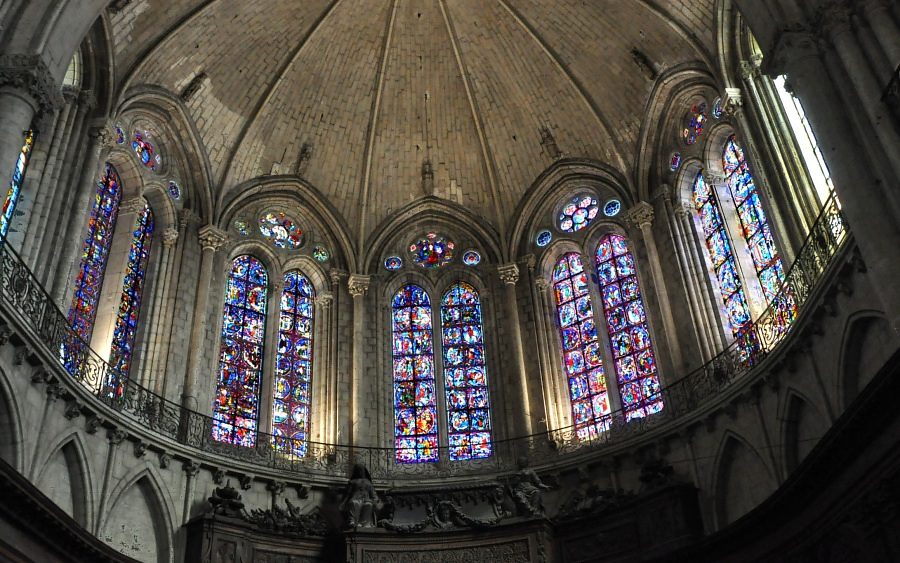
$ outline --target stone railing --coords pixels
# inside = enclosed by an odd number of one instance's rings
[[[601,424],[604,430],[589,438],[579,438],[573,426],[492,443],[493,455],[481,460],[450,462],[446,446],[439,449],[440,463],[420,464],[397,464],[393,448],[370,448],[306,441],[304,455],[290,454],[293,444],[267,433],[255,432],[252,447],[223,444],[212,439],[213,419],[209,416],[189,410],[154,393],[116,371],[72,331],[65,316],[12,248],[0,240],[0,307],[7,322],[29,337],[26,344],[32,351],[41,348],[44,356],[52,359],[63,378],[80,383],[95,399],[118,413],[121,418],[191,448],[273,470],[298,473],[298,477],[347,477],[352,463],[364,462],[375,479],[392,480],[455,477],[513,472],[518,458],[526,455],[534,465],[557,463],[570,456],[601,450],[658,427],[673,425],[737,382],[746,379],[752,370],[774,351],[790,332],[794,321],[815,290],[819,288],[833,260],[850,236],[839,202],[831,196],[787,274],[779,295],[751,327],[715,358],[660,391],[665,407],[661,413],[626,421],[623,412],[614,412]]]

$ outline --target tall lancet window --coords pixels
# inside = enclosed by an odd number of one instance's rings
[[[705,180],[702,173],[697,173],[692,188],[692,198],[698,213],[710,261],[715,273],[721,295],[723,300],[726,317],[733,335],[738,338],[750,326],[751,318],[743,287],[716,193]]]
[[[751,171],[740,146],[732,135],[725,144],[722,158],[726,181],[738,212],[742,234],[747,244],[767,303],[771,302],[778,294],[784,279],[783,268]]]
[[[223,315],[217,387],[213,407],[213,424],[212,435],[215,440],[245,446],[255,446],[259,400],[259,387],[261,377],[267,303],[268,274],[262,263],[252,256],[244,255],[233,259],[227,285]]]
[[[657,364],[652,344],[634,259],[625,238],[616,234],[608,234],[601,239],[596,251],[596,265],[603,306],[614,362],[620,396],[627,420],[644,416],[661,411],[663,407],[657,370]]]
[[[553,273],[554,291],[563,350],[564,366],[568,381],[569,394],[577,435],[583,439],[596,437],[607,427],[610,410],[607,385],[586,273],[580,256],[576,253],[569,253],[562,257],[556,265]]]
[[[276,360],[273,417],[273,430],[277,450],[300,457],[306,455],[309,432],[312,335],[312,327],[314,312],[314,290],[312,284],[306,276],[296,270],[285,273],[280,306],[279,341]]]
[[[34,133],[32,130],[24,131],[24,140],[14,168],[12,178],[9,184],[7,194],[0,215],[0,238],[5,237],[8,233],[17,203],[18,203],[28,164],[29,163],[34,140]]]
[[[397,461],[403,463],[434,462],[438,460],[438,430],[435,389],[431,305],[428,295],[422,288],[414,285],[406,285],[395,294],[392,301],[392,337],[393,379],[395,423],[395,453]]]
[[[127,267],[123,281],[121,299],[113,336],[110,363],[122,376],[127,377],[130,370],[142,298],[146,268],[149,260],[151,242],[154,229],[154,220],[151,208],[145,204],[137,219],[133,232]]]
[[[117,172],[111,164],[107,163],[105,172],[99,183],[88,224],[87,235],[84,241],[81,262],[74,288],[73,300],[68,315],[68,321],[79,337],[85,342],[90,343],[106,266],[121,199],[121,183]],[[67,359],[67,367],[71,370],[76,367]]]
[[[454,461],[489,457],[492,453],[489,392],[487,384],[481,304],[479,296],[473,287],[463,282],[458,282],[449,288],[442,298],[441,307],[441,320],[443,341],[443,361],[447,410],[450,459]]]

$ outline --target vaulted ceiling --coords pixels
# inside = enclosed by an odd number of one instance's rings
[[[179,95],[192,81],[200,87],[186,103],[212,165],[216,198],[226,201],[241,183],[262,175],[296,172],[302,153],[309,154],[301,175],[341,212],[349,228],[364,238],[393,212],[428,194],[460,204],[503,230],[520,199],[538,175],[554,161],[547,131],[563,155],[601,160],[629,177],[637,156],[639,136],[656,73],[687,63],[711,64],[714,47],[714,0],[135,0],[111,18],[116,76],[120,91],[153,84]],[[423,163],[428,160],[433,170],[433,187],[423,183]]]

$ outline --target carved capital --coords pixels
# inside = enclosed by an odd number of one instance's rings
[[[689,202],[682,202],[675,203],[673,210],[675,216],[681,219],[689,217],[694,210],[694,206]]]
[[[639,202],[628,211],[626,215],[626,221],[630,224],[639,228],[642,230],[651,226],[654,218],[653,206],[646,202]]]
[[[746,81],[752,81],[758,78],[761,74],[759,66],[753,61],[742,60],[739,64],[740,68],[741,77]]]
[[[798,28],[789,28],[782,31],[778,36],[770,55],[763,60],[763,71],[770,76],[777,76],[783,74],[791,75],[803,65],[808,63],[811,58],[817,60],[821,52],[816,37],[806,29]]]
[[[725,88],[725,93],[722,99],[722,106],[725,113],[729,115],[735,115],[740,112],[743,106],[742,94],[740,89],[736,88]]]
[[[119,206],[119,215],[121,216],[125,214],[137,214],[143,211],[147,203],[141,196],[127,201],[122,202]]]
[[[851,25],[852,9],[849,3],[844,0],[833,0],[824,4],[819,10],[815,18],[816,27],[821,35],[826,38],[833,41],[837,36],[851,31]]]
[[[497,267],[498,276],[503,283],[507,285],[516,285],[519,279],[520,274],[518,265],[514,263],[504,264]]]
[[[93,90],[89,89],[85,89],[80,91],[78,95],[78,101],[80,108],[84,111],[91,111],[96,107],[98,102]]]
[[[54,80],[47,66],[39,55],[12,54],[0,56],[0,87],[11,87],[26,92],[35,104],[35,110],[44,113],[51,113],[63,105],[63,98],[60,89]]]
[[[333,300],[333,294],[329,292],[323,292],[315,298],[314,302],[317,307],[324,311],[329,309]]]
[[[368,291],[371,279],[370,276],[359,275],[357,274],[351,274],[348,279],[348,291],[353,298],[364,296]]]
[[[162,236],[162,242],[165,247],[170,247],[174,245],[177,241],[179,234],[178,230],[173,227],[168,227],[163,231]]]
[[[201,246],[204,251],[209,250],[215,252],[227,242],[227,234],[222,230],[212,225],[204,225],[199,231],[199,241]]]
[[[100,152],[111,149],[115,145],[114,136],[108,124],[106,123],[100,123],[93,126],[88,130],[88,137],[96,143],[96,150]]]
[[[537,289],[540,294],[546,294],[549,289],[550,285],[549,281],[543,277],[538,277],[534,282]]]

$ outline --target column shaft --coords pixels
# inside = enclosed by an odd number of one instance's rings
[[[516,292],[516,284],[519,278],[519,272],[517,264],[507,264],[498,267],[498,272],[503,283],[506,318],[506,327],[509,333],[509,341],[511,354],[510,379],[510,389],[515,389],[512,418],[513,428],[507,433],[509,437],[525,436],[533,433],[527,376]]]
[[[369,287],[370,277],[354,274],[348,278],[348,289],[353,300],[353,345],[351,395],[351,443],[356,446],[362,446],[369,445],[368,439],[370,438],[367,426],[364,422],[364,394],[363,383],[365,379],[365,346],[366,304],[365,297]]]

